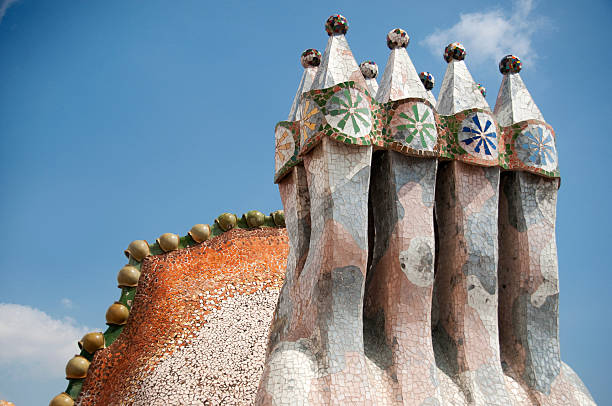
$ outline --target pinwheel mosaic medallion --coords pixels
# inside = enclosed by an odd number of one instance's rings
[[[281,125],[278,125],[275,132],[275,142],[276,146],[275,151],[275,171],[278,172],[282,167],[285,164],[291,159],[294,153],[295,149],[295,144],[293,135],[291,130]]]
[[[558,165],[557,154],[554,136],[548,128],[542,125],[530,124],[523,129],[516,139],[514,144],[517,156],[524,164],[548,171],[555,170]]]
[[[423,103],[416,103],[414,104],[407,104],[400,107],[395,113],[391,125],[391,132],[394,140],[411,148],[417,150],[433,151],[437,141],[437,133],[435,121],[432,109]]]
[[[344,88],[335,93],[327,102],[325,107],[326,111],[326,119],[327,123],[339,132],[351,137],[359,138],[366,137],[370,132],[372,128],[372,122],[369,102],[364,94],[358,90],[351,88]]]
[[[313,137],[321,123],[322,117],[321,113],[316,103],[309,98],[305,98],[301,105],[300,135],[300,148],[304,146],[309,139]]]
[[[467,117],[462,121],[458,135],[458,140],[460,145],[468,154],[483,159],[490,160],[497,159],[498,155],[498,142],[499,136],[493,119],[489,114],[481,112],[474,112],[467,115]]]

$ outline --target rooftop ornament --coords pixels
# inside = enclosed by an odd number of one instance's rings
[[[304,68],[317,67],[321,64],[321,54],[318,50],[314,49],[306,49],[301,55],[300,60],[301,64]]]
[[[343,35],[347,33],[349,25],[347,20],[343,15],[337,14],[329,17],[325,24],[325,30],[329,36],[336,35]]]
[[[237,223],[237,219],[235,214],[229,213],[222,213],[215,221],[215,223],[224,231],[228,231],[235,227]]]
[[[361,72],[366,79],[373,79],[377,77],[378,73],[378,68],[377,64],[373,61],[370,60],[366,60],[359,65]]]
[[[64,393],[61,393],[56,396],[50,401],[49,406],[72,406],[74,405],[74,401],[68,394]]]
[[[66,366],[65,373],[66,371],[66,379],[81,379],[86,377],[87,373],[90,363],[87,359],[79,355],[75,355],[72,359],[70,359]]]
[[[435,84],[435,80],[433,75],[430,73],[425,71],[419,73],[419,77],[421,81],[426,89],[427,90],[432,90]]]
[[[486,98],[487,91],[486,93],[486,89],[481,83],[477,83],[477,86],[484,98],[485,96]]]
[[[522,68],[522,64],[521,60],[517,57],[513,55],[507,55],[502,58],[499,64],[499,69],[501,73],[505,75],[510,73],[514,74],[520,72]]]
[[[84,335],[82,339],[78,343],[80,349],[83,349],[91,354],[95,353],[97,350],[105,348],[105,341],[103,333],[99,332],[91,332]]]
[[[78,343],[80,349],[92,355],[97,351],[111,345],[128,321],[130,313],[129,308],[123,302],[131,303],[141,275],[139,265],[125,264],[117,274],[118,288],[128,288],[122,292],[122,302],[117,301],[108,308],[106,314],[106,322],[112,334],[106,336],[101,332],[91,332],[84,335]],[[211,239],[214,231],[215,235],[219,235],[219,230],[228,231],[235,227],[246,228],[245,225],[251,228],[272,226],[271,221],[278,227],[285,227],[284,213],[282,209],[271,213],[269,217],[254,209],[244,214],[243,220],[239,223],[234,213],[223,213],[214,221],[219,229],[213,230],[209,224],[195,224],[187,234],[197,244]],[[86,377],[90,363],[85,357],[78,355],[70,360],[66,367],[66,377],[70,380],[76,379],[80,380]],[[150,247],[146,240],[136,240],[131,242],[124,252],[127,257],[134,261],[139,262],[151,254]],[[72,380],[66,391],[57,395],[50,401],[49,406],[74,406],[75,403],[72,396],[76,398],[81,390],[80,383],[76,391]],[[180,245],[180,236],[170,233],[165,233],[157,239],[160,249],[166,252],[178,249]],[[320,63],[320,53],[315,50],[308,50],[303,53],[303,63],[315,66]],[[186,247],[194,245],[188,238],[185,243]],[[160,254],[156,249],[154,256]]]
[[[460,61],[465,59],[466,53],[465,47],[461,43],[457,42],[454,42],[446,46],[444,53],[444,58],[448,64],[454,59]]]
[[[387,35],[386,39],[387,45],[391,50],[401,48],[405,48],[408,46],[410,39],[406,31],[400,28],[397,28],[390,31]]]
[[[119,272],[117,278],[119,288],[130,287],[135,287],[138,285],[138,281],[140,276],[140,271],[135,267],[131,265],[125,265]]]
[[[127,257],[132,257],[135,261],[141,262],[146,256],[150,255],[149,244],[144,240],[136,240],[131,242],[128,247],[124,252]]]
[[[180,241],[180,239],[178,235],[171,233],[163,233],[156,241],[164,252],[172,251],[178,249]]]
[[[115,302],[115,303],[111,305],[108,309],[106,313],[106,320],[108,325],[126,325],[129,315],[129,311],[126,306],[119,302]]]
[[[280,227],[285,227],[285,218],[284,211],[282,210],[278,210],[276,211],[275,211],[270,214],[275,224]]]
[[[251,210],[243,215],[243,217],[249,227],[253,228],[256,227],[260,227],[264,224],[265,220],[265,216],[262,212],[255,210]]]
[[[211,230],[209,224],[195,224],[188,233],[188,234],[195,242],[200,243],[209,239],[211,234]]]

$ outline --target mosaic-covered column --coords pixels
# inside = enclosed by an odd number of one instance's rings
[[[320,354],[319,363],[326,375],[319,384],[322,397],[329,390],[330,400],[339,400],[346,397],[356,400],[365,400],[368,394],[367,371],[363,353],[362,314],[363,292],[367,258],[367,243],[368,193],[372,147],[352,147],[324,138],[320,144],[304,158],[311,192],[312,216],[312,229],[309,253],[300,283],[300,292],[315,320],[311,334],[318,341]]]
[[[391,50],[376,100],[385,104],[390,112],[384,128],[380,146],[391,150],[378,151],[373,159],[370,196],[375,238],[371,263],[367,276],[364,313],[365,329],[380,329],[381,331],[366,331],[369,335],[382,337],[382,341],[391,355],[391,362],[386,371],[398,381],[394,396],[398,404],[408,405],[437,404],[441,402],[431,335],[431,311],[435,248],[433,215],[437,162],[435,147],[437,142],[436,120],[432,104],[428,102],[426,91],[406,50],[410,38],[403,29],[395,29],[387,34],[387,44]],[[386,349],[382,345],[373,351],[384,353]]]
[[[297,351],[300,345],[288,340],[296,322],[297,306],[295,302],[298,279],[307,256],[311,233],[310,202],[306,173],[302,159],[298,155],[299,149],[300,123],[304,93],[310,91],[321,60],[321,53],[314,49],[308,49],[301,54],[301,61],[304,71],[290,111],[288,121],[279,122],[275,129],[275,180],[278,184],[285,215],[285,219],[289,241],[289,251],[285,277],[269,332],[265,366],[255,404],[272,404],[275,400],[267,393],[267,388],[275,388],[284,384],[283,368],[286,363],[299,363],[305,367],[304,376],[309,376],[308,372],[313,362],[306,353]],[[307,395],[303,387],[296,385],[293,393],[289,392],[286,396],[292,396],[300,404],[304,404]]]
[[[559,301],[557,251],[555,233],[557,191],[559,184],[557,155],[554,132],[547,124],[520,77],[521,61],[509,54],[500,63],[500,71],[504,74],[495,108],[495,113],[501,126],[506,127],[506,141],[510,146],[508,162],[513,171],[502,173],[499,215],[499,277],[500,295],[499,322],[502,359],[510,368],[509,373],[523,382],[536,393],[549,394],[553,382],[561,370],[559,343],[558,311]]]
[[[310,239],[310,200],[306,178],[306,174],[303,164],[299,162],[279,184],[279,190],[284,209],[287,232],[289,239],[289,249],[285,277],[286,282],[283,286],[280,293],[276,311],[271,324],[267,352],[269,353],[279,341],[283,340],[292,321],[293,305],[292,297],[295,295],[296,281],[300,274],[307,256]]]
[[[559,175],[555,133],[546,122],[520,77],[521,61],[513,55],[506,55],[499,64],[500,71],[504,75],[496,103],[495,113],[503,130],[506,150],[500,157],[500,165],[512,172],[503,172],[501,179],[499,213],[499,318],[501,354],[506,374],[527,390],[530,401],[534,404],[555,406],[566,405],[595,405],[588,390],[574,371],[561,361],[559,339],[559,297],[557,251],[555,233],[557,190],[559,186]]]
[[[372,149],[370,135],[374,127],[371,103],[364,78],[351,52],[345,37],[348,25],[344,17],[336,15],[327,20],[326,29],[330,37],[311,90],[303,98],[300,125],[300,153],[303,157],[310,200],[311,220],[310,244],[303,270],[294,282],[293,319],[283,342],[278,343],[267,361],[258,396],[258,404],[365,404],[375,398],[370,387],[368,371],[363,348],[362,307],[368,247],[367,237],[368,195]]]
[[[511,403],[506,388],[500,360],[497,315],[498,290],[497,283],[498,244],[497,239],[498,192],[500,172],[498,165],[499,132],[489,107],[464,63],[465,51],[461,44],[453,43],[446,48],[445,55],[448,66],[441,88],[437,108],[442,120],[444,132],[441,155],[454,160],[439,164],[436,188],[436,210],[439,240],[439,253],[435,284],[440,319],[434,329],[435,344],[446,357],[445,362],[439,362],[462,390],[468,403],[505,406]]]
[[[289,114],[288,120],[278,124],[275,130],[276,149],[275,154],[275,180],[278,184],[281,198],[283,205],[288,236],[290,244],[285,277],[286,282],[283,286],[280,293],[276,311],[270,329],[268,345],[268,354],[286,334],[292,319],[294,290],[296,286],[295,282],[301,271],[307,256],[310,239],[310,200],[305,170],[301,159],[297,158],[299,143],[299,121],[301,113],[302,94],[310,90],[321,60],[321,53],[315,49],[307,49],[302,54],[300,59],[304,71]]]

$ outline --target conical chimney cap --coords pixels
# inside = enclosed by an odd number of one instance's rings
[[[381,103],[409,98],[417,98],[428,99],[427,93],[415,68],[406,50],[409,41],[409,37],[403,29],[397,28],[392,30],[388,33],[386,38],[387,44],[391,51],[383,74],[378,92],[376,96],[376,100]]]
[[[522,63],[518,57],[511,55],[507,55],[500,61],[499,66],[500,72],[504,75],[497,98],[494,112],[501,126],[507,126],[530,119],[542,121],[545,121],[540,111],[526,87],[519,73],[522,68]]]
[[[344,16],[337,14],[329,17],[325,25],[325,29],[329,36],[328,42],[315,78],[311,89],[325,89],[344,82],[353,81],[363,88],[367,87],[365,80],[347,42],[345,35],[348,30],[348,22]]]
[[[311,90],[312,84],[316,75],[317,69],[321,62],[321,53],[315,49],[307,49],[300,55],[300,62],[304,69],[302,77],[292,104],[290,112],[288,117],[288,121],[296,121],[300,119],[300,112],[299,105],[302,94],[310,90]]]
[[[462,111],[469,109],[477,108],[490,111],[490,108],[477,84],[473,79],[465,64],[464,60],[466,56],[465,48],[459,42],[455,42],[448,45],[445,49],[444,54],[444,58],[448,63],[447,69],[442,83],[438,99],[437,110],[440,115],[453,115]]]

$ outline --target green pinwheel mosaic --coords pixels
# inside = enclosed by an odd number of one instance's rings
[[[437,130],[433,110],[423,103],[416,103],[408,105],[403,109],[397,111],[392,122],[392,135],[395,140],[415,150],[421,150],[432,151],[437,142]]]
[[[360,138],[368,136],[372,128],[371,109],[370,104],[365,95],[355,88],[344,88],[336,92],[328,101],[325,108],[326,115],[325,117],[328,124],[347,136]]]

